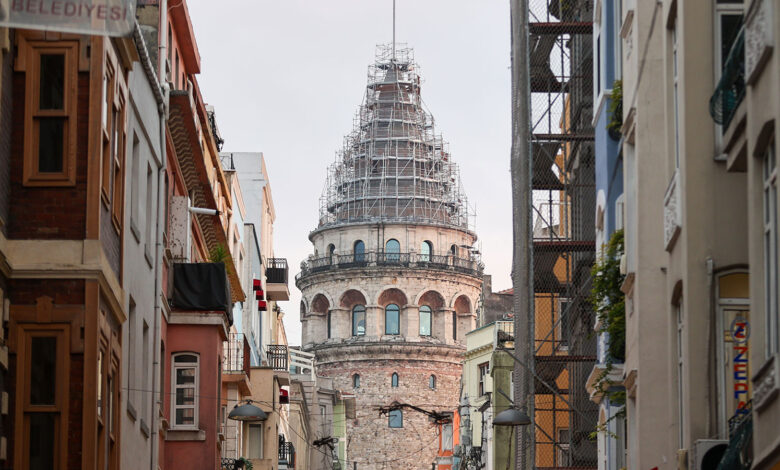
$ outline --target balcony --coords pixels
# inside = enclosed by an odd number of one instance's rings
[[[170,303],[173,309],[181,311],[224,312],[232,324],[231,293],[225,265],[221,263],[174,263],[173,276],[173,288]]]
[[[288,469],[295,469],[295,459],[296,455],[294,446],[292,442],[286,441],[282,441],[283,437],[284,436],[280,436],[280,440],[278,454],[278,466],[279,470]]]
[[[475,258],[462,258],[451,255],[429,255],[417,253],[400,253],[368,252],[360,254],[335,255],[311,259],[302,263],[302,271],[296,275],[296,282],[308,276],[324,272],[329,272],[334,270],[371,267],[402,267],[412,269],[429,269],[455,272],[481,278],[484,266]]]
[[[276,345],[272,344],[267,346],[267,355],[268,365],[275,371],[288,371],[288,349],[287,345]]]
[[[723,68],[721,77],[711,98],[709,104],[710,114],[715,122],[722,125],[725,132],[745,95],[746,84],[745,77],[745,60],[744,27],[732,46]]]
[[[284,301],[289,300],[288,278],[289,270],[286,258],[270,258],[267,260],[266,273],[266,299],[276,301]]]

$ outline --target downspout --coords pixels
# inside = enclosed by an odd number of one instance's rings
[[[717,342],[717,318],[716,291],[714,283],[714,261],[711,257],[707,257],[706,261],[707,279],[708,303],[708,310],[709,318],[708,322],[707,359],[707,398],[708,408],[706,426],[706,436],[712,436],[716,434],[718,415],[718,398],[717,359],[717,350],[716,346]]]

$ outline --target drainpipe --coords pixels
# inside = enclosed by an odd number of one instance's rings
[[[160,383],[161,353],[160,343],[161,339],[162,304],[161,299],[162,292],[161,279],[162,263],[164,258],[163,234],[166,223],[164,210],[167,197],[164,184],[167,167],[166,136],[166,124],[168,113],[169,86],[165,80],[165,62],[167,55],[167,25],[168,21],[167,6],[167,0],[160,0],[159,4],[160,12],[160,28],[158,32],[159,41],[156,77],[162,78],[162,84],[159,88],[162,93],[161,99],[158,99],[160,153],[161,164],[158,171],[157,194],[157,218],[155,253],[154,332],[153,338],[152,401],[150,421],[151,431],[151,441],[150,470],[157,470],[159,466],[159,446],[160,410],[164,405]],[[155,401],[159,396],[160,400],[155,407]]]
[[[717,341],[717,309],[715,296],[714,273],[714,261],[711,257],[707,257],[706,261],[707,279],[708,305],[709,318],[708,322],[707,359],[707,392],[706,392],[708,407],[706,426],[706,435],[711,436],[716,434],[717,408],[718,384],[716,366],[717,362],[712,359],[717,357],[717,351],[716,347]]]

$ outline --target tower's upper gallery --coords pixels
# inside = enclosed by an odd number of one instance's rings
[[[319,227],[361,222],[388,221],[438,224],[470,229],[470,215],[467,200],[462,190],[457,165],[452,162],[447,143],[436,132],[433,116],[424,108],[420,94],[421,81],[411,48],[383,45],[378,47],[375,63],[369,67],[365,97],[355,117],[353,130],[345,137],[343,147],[337,154],[336,161],[330,165],[320,207]]]

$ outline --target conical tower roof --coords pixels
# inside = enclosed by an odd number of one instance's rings
[[[466,198],[462,191],[457,165],[452,162],[447,145],[436,132],[433,118],[423,105],[420,92],[421,81],[411,48],[396,47],[394,56],[390,45],[378,46],[375,63],[369,67],[368,78],[364,99],[356,115],[352,132],[346,136],[344,146],[337,154],[336,160],[330,167],[320,210],[320,227],[351,223],[390,222],[413,223],[427,223],[469,229],[469,212]]]

